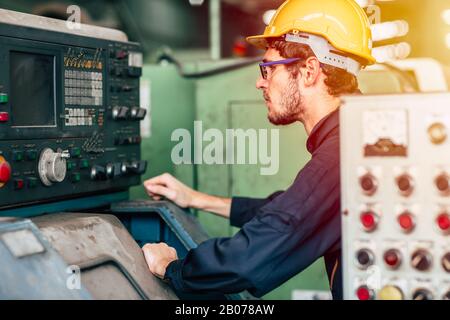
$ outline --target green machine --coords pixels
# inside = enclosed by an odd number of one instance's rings
[[[293,181],[298,172],[311,157],[305,148],[307,137],[301,123],[283,127],[275,127],[267,121],[267,110],[260,92],[254,87],[259,74],[257,60],[245,59],[186,63],[163,63],[159,65],[145,65],[143,73],[141,92],[146,92],[150,111],[150,135],[143,140],[142,150],[144,159],[148,160],[149,164],[145,179],[165,172],[169,172],[185,183],[200,191],[220,196],[236,196],[265,197],[278,190],[285,190]],[[258,142],[268,146],[265,154],[260,155],[255,164],[202,164],[198,163],[175,165],[171,159],[172,150],[180,141],[172,141],[172,133],[179,128],[186,129],[191,133],[193,150],[203,142],[203,149],[209,144],[201,134],[210,129],[218,129],[226,138],[226,129],[254,129]],[[293,290],[327,291],[329,288],[323,261],[320,259],[307,269],[264,297],[266,299],[291,299]],[[408,86],[402,73],[389,67],[361,72],[359,77],[360,87],[364,93],[392,93],[406,91]],[[231,236],[237,231],[230,226],[228,221],[208,213],[198,212],[199,220],[212,237]],[[270,133],[266,138],[260,134],[260,129],[269,129],[268,133],[279,132],[279,157],[278,164],[275,158],[277,151]],[[147,197],[142,186],[132,189],[132,198],[143,198]],[[263,168],[270,169],[276,173],[272,175],[262,175]],[[223,152],[224,157],[230,153],[231,148],[225,146]],[[252,148],[251,141],[247,139],[246,149]],[[266,157],[273,158],[269,165]],[[250,160],[248,152],[246,160]]]

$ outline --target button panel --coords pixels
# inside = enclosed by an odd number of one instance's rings
[[[340,110],[340,121],[349,125],[341,126],[341,186],[344,299],[415,300],[447,299],[450,292],[450,172],[450,142],[448,135],[450,124],[450,94],[432,94],[430,95],[364,96],[343,98],[345,107]]]

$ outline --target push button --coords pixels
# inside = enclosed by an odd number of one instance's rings
[[[19,190],[23,189],[24,185],[24,180],[22,179],[14,179],[14,189]]]
[[[73,173],[71,176],[71,180],[73,183],[77,183],[81,180],[81,176],[80,173]]]
[[[30,188],[31,189],[36,187],[37,185],[37,178],[32,177],[28,177],[30,178],[27,178],[27,184],[28,188]]]
[[[74,147],[70,149],[70,153],[71,157],[75,158],[80,157],[81,153],[81,149],[78,147]]]
[[[76,166],[76,163],[72,161],[68,161],[67,164],[67,170],[69,171],[73,170]]]
[[[4,104],[8,102],[9,98],[8,100],[8,95],[4,93],[0,93],[0,104]]]
[[[0,157],[0,185],[1,187],[4,183],[8,182],[11,176],[11,168],[8,162],[7,162],[2,158],[4,157]]]
[[[8,122],[9,120],[9,114],[6,112],[0,112],[0,122]]]
[[[13,154],[13,160],[17,162],[19,162],[23,160],[24,159],[24,155],[22,151],[14,151]]]
[[[81,159],[79,165],[80,169],[84,169],[89,167],[89,161],[86,159]]]
[[[32,161],[37,159],[37,151],[35,150],[27,150],[25,154],[27,160]]]

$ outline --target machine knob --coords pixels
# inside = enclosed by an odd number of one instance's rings
[[[430,269],[432,265],[432,257],[429,252],[423,249],[419,249],[412,254],[411,259],[411,266],[419,271],[426,271]]]
[[[106,180],[107,178],[106,170],[105,167],[97,165],[94,165],[91,169],[91,171],[90,175],[92,180]]]
[[[147,111],[146,109],[137,107],[133,107],[131,110],[131,118],[135,120],[143,120],[145,118]]]
[[[438,122],[431,124],[428,130],[428,134],[430,139],[433,144],[439,145],[445,142],[447,138],[447,131],[445,125],[439,122]]]
[[[450,252],[449,252],[447,253],[446,253],[442,259],[442,266],[447,273],[450,273]]]
[[[433,295],[429,290],[422,288],[420,288],[415,291],[412,296],[413,300],[433,300]]]
[[[66,159],[70,158],[70,155],[68,151],[59,151],[55,152],[49,148],[45,148],[41,153],[38,165],[38,170],[40,179],[45,186],[50,186],[54,183],[60,183],[65,179],[67,170]]]
[[[379,219],[378,215],[375,212],[371,211],[365,211],[360,214],[360,221],[363,227],[366,232],[372,232],[376,229],[378,225]]]
[[[442,173],[435,179],[435,183],[437,188],[440,192],[440,193],[444,195],[448,195],[450,192],[450,178],[448,174],[444,173]]]
[[[411,176],[407,174],[403,174],[398,177],[397,176],[396,182],[398,187],[401,194],[402,195],[407,197],[407,196],[411,195],[414,189],[414,184],[413,180]]]
[[[11,176],[11,168],[8,162],[1,156],[0,157],[0,187],[1,187],[6,183],[8,182]]]
[[[358,298],[358,299],[363,301],[368,300],[373,300],[375,296],[375,294],[374,290],[371,289],[364,285],[362,286],[360,286],[356,291],[356,295]]]
[[[377,180],[371,173],[367,173],[360,178],[360,185],[362,189],[363,193],[369,196],[372,196],[377,190],[378,185]]]
[[[147,161],[143,160],[139,161],[133,161],[130,163],[122,163],[121,171],[124,173],[129,174],[129,173],[136,174],[144,174],[146,170],[147,166]]]
[[[450,233],[450,214],[446,213],[448,212],[443,212],[436,218],[436,222],[439,229],[442,233],[446,235]]]
[[[403,232],[407,233],[411,233],[414,229],[416,225],[415,223],[415,219],[413,214],[407,211],[406,211],[402,213],[397,217],[397,221]]]
[[[361,249],[357,251],[356,255],[356,259],[360,268],[364,270],[366,269],[374,263],[374,255],[372,251],[368,249]]]
[[[114,179],[121,176],[122,174],[121,167],[121,163],[108,163],[106,167],[106,174],[108,178],[113,179]]]
[[[378,294],[380,300],[402,300],[404,299],[404,295],[401,289],[396,286],[391,285],[387,285],[380,290]]]
[[[129,112],[129,108],[127,107],[114,107],[112,110],[112,118],[115,120],[124,120],[128,118]]]
[[[402,260],[402,256],[399,250],[395,249],[390,249],[385,252],[383,257],[386,264],[389,268],[393,269],[397,269],[401,264]]]

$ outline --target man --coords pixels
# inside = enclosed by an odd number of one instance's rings
[[[371,55],[371,35],[368,19],[363,10],[352,0],[288,0],[280,7],[263,35],[247,38],[250,43],[266,50],[261,68],[261,77],[255,86],[261,90],[268,108],[268,118],[274,125],[287,125],[298,121],[303,124],[308,135],[307,148],[313,157],[296,177],[294,183],[285,192],[277,192],[265,199],[255,199],[235,197],[231,199],[217,197],[201,193],[191,189],[167,174],[145,181],[144,185],[149,195],[156,199],[163,196],[182,207],[191,207],[211,212],[230,219],[230,224],[242,228],[235,236],[228,238],[210,239],[189,252],[184,259],[177,259],[176,252],[165,244],[146,244],[143,249],[146,260],[152,273],[169,281],[176,291],[187,293],[200,292],[212,292],[233,293],[246,290],[259,297],[272,290],[309,266],[320,257],[324,256],[332,294],[335,299],[342,299],[340,199],[339,144],[339,128],[338,109],[340,105],[340,95],[359,93],[356,75],[361,67],[376,62]]]

